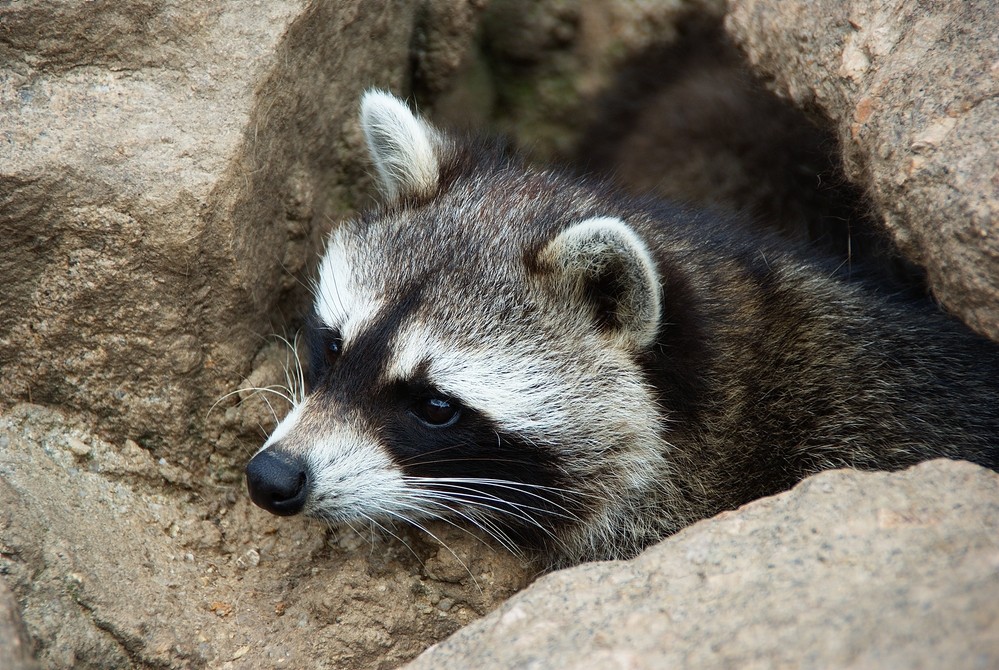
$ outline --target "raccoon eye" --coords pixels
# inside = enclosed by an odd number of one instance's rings
[[[338,359],[342,352],[343,343],[341,338],[337,335],[330,339],[325,343],[324,354],[327,363],[331,365]]]
[[[413,409],[414,414],[427,425],[434,427],[447,427],[456,423],[461,413],[460,405],[455,401],[440,397],[430,397],[418,402]]]

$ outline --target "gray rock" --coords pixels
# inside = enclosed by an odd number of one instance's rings
[[[926,268],[935,296],[977,331],[999,340],[999,184],[999,12],[990,0],[850,0],[729,0],[728,30],[746,51],[753,67],[794,103],[834,120],[843,148],[848,176],[871,194],[881,217],[904,253]]]
[[[0,577],[0,659],[3,659],[6,670],[33,670],[38,667],[31,655],[31,645],[21,617],[17,603],[7,586],[4,580]]]
[[[487,616],[421,655],[408,669],[452,667],[497,668],[762,668],[766,667],[999,668],[999,475],[967,463],[936,460],[899,473],[826,472],[809,479],[789,492],[698,523],[630,561],[589,564],[546,576]]]

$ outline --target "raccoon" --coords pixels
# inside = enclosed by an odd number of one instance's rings
[[[929,305],[878,291],[781,239],[748,232],[736,217],[622,195],[604,182],[573,177],[555,169],[531,167],[496,143],[444,134],[388,93],[370,90],[362,99],[360,121],[386,204],[335,228],[321,263],[308,330],[310,393],[294,406],[245,469],[250,498],[275,515],[306,514],[335,524],[411,522],[440,518],[477,527],[509,549],[540,557],[552,567],[628,556],[702,518],[787,489],[807,475],[829,468],[896,469],[927,459],[947,456],[999,469],[999,349]]]

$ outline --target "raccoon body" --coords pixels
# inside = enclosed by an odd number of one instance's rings
[[[810,473],[829,468],[897,469],[933,457],[961,458],[999,469],[999,349],[927,305],[882,295],[860,281],[843,281],[835,268],[807,257],[786,241],[747,234],[737,222],[714,213],[622,196],[607,186],[528,166],[499,148],[442,134],[389,94],[369,91],[362,103],[361,122],[387,204],[339,226],[332,234],[320,270],[309,334],[310,393],[294,407],[246,468],[253,502],[277,514],[305,513],[335,523],[419,523],[436,517],[476,526],[510,549],[537,552],[553,565],[627,556],[697,520],[788,488]]]

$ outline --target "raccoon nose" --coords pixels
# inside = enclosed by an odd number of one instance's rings
[[[248,495],[256,505],[276,515],[289,516],[302,512],[308,492],[308,478],[304,462],[300,459],[282,452],[267,449],[256,454],[245,467]]]

